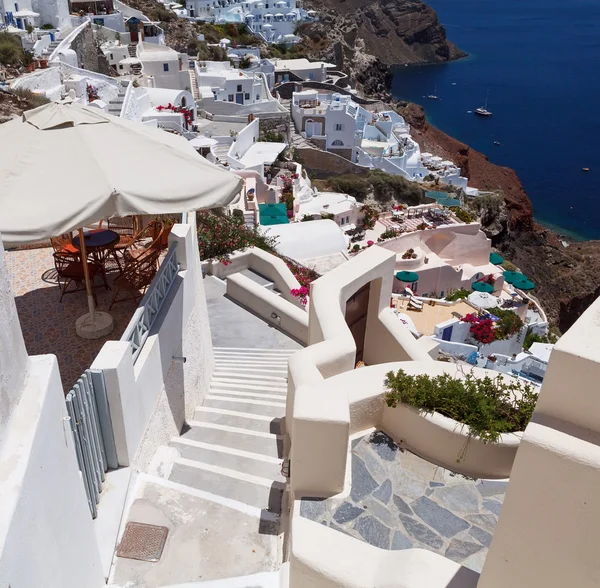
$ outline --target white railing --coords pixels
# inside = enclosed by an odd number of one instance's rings
[[[169,250],[156,275],[129,323],[120,340],[131,342],[134,364],[137,359],[166,298],[178,274],[180,265],[177,261],[176,252],[177,242],[170,244]]]

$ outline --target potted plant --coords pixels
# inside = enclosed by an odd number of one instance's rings
[[[176,223],[175,217],[170,215],[158,215],[154,217],[154,222],[151,226],[151,235],[153,240],[157,238],[161,229],[162,224],[162,234],[160,234],[160,245],[162,249],[168,247],[168,237],[174,224]]]
[[[253,191],[249,191],[247,194],[247,198],[249,202],[255,201],[254,200],[255,195]]]
[[[34,55],[32,51],[26,50],[24,52],[23,64],[28,72],[33,72],[35,68]]]

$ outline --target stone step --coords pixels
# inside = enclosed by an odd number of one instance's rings
[[[282,457],[283,445],[282,438],[277,435],[235,427],[195,421],[191,421],[187,424],[191,427],[183,434],[181,438],[234,449],[243,448],[245,451],[275,458]],[[213,407],[234,410],[241,412],[250,412],[230,405],[225,406]]]
[[[228,410],[232,410],[265,416],[276,417],[282,417],[285,413],[285,398],[282,398],[283,402],[274,402],[261,399],[233,397],[229,397],[224,395],[216,396],[210,395],[205,398],[204,406],[211,408],[218,408]]]
[[[250,353],[254,354],[258,353],[273,354],[292,354],[299,350],[295,349],[282,349],[278,348],[276,349],[254,348],[248,349],[250,348],[223,347],[214,347],[214,352],[217,353],[223,352],[246,353]]]
[[[284,486],[282,482],[274,482],[265,478],[243,474],[230,470],[181,458],[177,460],[173,466],[169,480],[206,492],[237,501],[262,509],[277,513],[281,513],[281,502]]]
[[[224,378],[217,379],[213,378],[211,382],[211,388],[222,390],[225,389],[232,391],[258,392],[262,394],[268,394],[287,393],[287,382],[260,382],[262,381],[245,382],[229,378],[224,379]]]
[[[265,461],[261,456],[247,452],[238,450],[222,451],[222,448],[200,442],[195,442],[178,438],[171,440],[170,445],[178,450],[182,458],[197,462],[225,468],[246,474],[257,476],[273,481],[286,482],[281,472],[282,460]]]
[[[287,369],[277,369],[254,367],[241,370],[234,369],[233,366],[226,366],[220,365],[213,371],[213,379],[221,381],[224,379],[234,379],[232,380],[252,383],[259,382],[280,384],[286,386],[287,384]]]
[[[243,412],[231,409],[219,409],[205,406],[201,406],[196,408],[193,421],[211,423],[255,431],[276,434],[280,434],[280,418],[252,413]]]
[[[266,393],[251,391],[232,391],[224,389],[211,389],[208,396],[217,399],[230,398],[242,402],[246,400],[257,400],[266,401],[270,403],[285,403],[287,398],[286,393]]]

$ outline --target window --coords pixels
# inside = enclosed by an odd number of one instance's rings
[[[250,93],[245,93],[245,100],[250,100]]]
[[[120,71],[121,70],[122,70],[124,66],[121,64],[119,66]]]
[[[14,4],[15,8],[15,12],[18,12],[19,11],[19,7],[18,3],[16,3]]]
[[[309,80],[313,80],[314,79],[314,75],[313,72],[309,72]]]
[[[260,101],[260,96],[258,93],[256,96],[256,100],[257,102]]]
[[[114,59],[113,54],[110,54],[110,60],[113,61]]]
[[[344,125],[340,123],[336,123],[335,126],[335,131],[343,131],[344,129]]]
[[[343,227],[344,223],[344,219],[342,216],[341,221],[340,225],[341,224]]]
[[[343,146],[343,142],[340,140],[334,140],[331,145],[334,146]]]
[[[168,63],[164,63],[163,66],[163,70],[164,72],[168,72],[169,70],[169,65]]]
[[[235,95],[232,94],[228,95],[228,100],[229,102],[233,102],[234,98],[234,96]]]
[[[346,224],[349,224],[349,216],[346,216]]]
[[[237,92],[242,92],[242,86],[243,85],[239,84],[237,86]]]

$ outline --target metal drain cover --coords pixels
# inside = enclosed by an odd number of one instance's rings
[[[116,553],[117,557],[132,559],[150,562],[156,562],[160,560],[168,534],[168,529],[167,527],[134,522],[127,522],[125,531]]]

